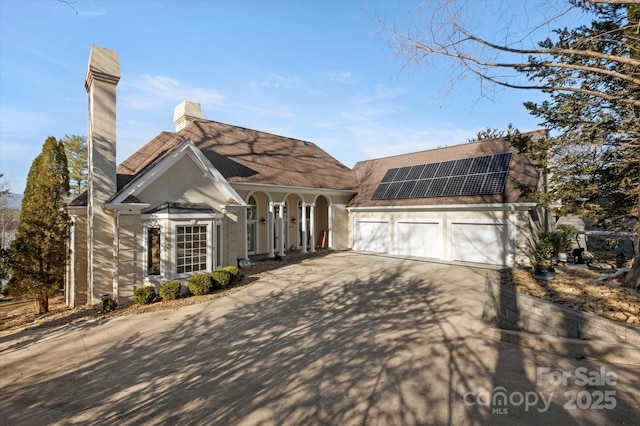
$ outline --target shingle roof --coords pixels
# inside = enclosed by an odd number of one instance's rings
[[[466,204],[505,203],[511,203],[527,201],[515,186],[516,183],[531,188],[536,188],[538,181],[538,170],[528,162],[528,158],[520,154],[504,139],[491,139],[413,153],[359,162],[354,167],[358,182],[358,194],[349,202],[348,207],[408,206]],[[451,160],[501,153],[504,152],[514,152],[509,173],[503,194],[447,197],[411,198],[388,200],[371,200],[372,196],[388,169]],[[544,137],[544,131],[527,133],[533,136]]]
[[[196,145],[219,172],[230,182],[240,182],[281,186],[320,188],[342,190],[356,190],[356,180],[354,172],[313,143],[240,127],[203,119],[196,119],[178,132],[162,132],[117,167],[117,188],[119,192],[132,181],[154,166],[189,138]],[[86,205],[86,194],[81,194],[69,205]]]

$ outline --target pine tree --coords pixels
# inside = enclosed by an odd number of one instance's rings
[[[70,221],[66,208],[65,199],[69,192],[69,176],[64,146],[53,137],[48,137],[45,142],[41,153],[33,162],[27,180],[16,237],[11,246],[12,279],[9,284],[9,293],[17,297],[30,297],[35,299],[36,312],[40,314],[48,312],[48,298],[63,287],[67,258],[67,241],[69,233]]]

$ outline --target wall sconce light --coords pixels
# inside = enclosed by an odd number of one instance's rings
[[[292,224],[294,224],[295,226],[296,222],[296,218],[294,218],[296,217],[292,218]]]
[[[264,225],[266,224],[266,220],[263,216],[260,220],[260,222],[263,226]]]

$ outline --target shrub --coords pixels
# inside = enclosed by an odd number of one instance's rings
[[[227,271],[220,269],[221,270],[216,270],[211,273],[211,277],[213,284],[216,289],[223,289],[229,286],[232,281],[232,275]]]
[[[108,296],[110,297],[103,297],[102,300],[102,311],[104,312],[108,312],[116,309],[118,305],[117,301],[115,298]]]
[[[150,304],[154,302],[156,298],[156,292],[154,287],[148,286],[140,287],[135,290],[133,299],[135,303],[140,304]]]
[[[243,277],[239,268],[235,266],[227,266],[222,268],[223,271],[227,271],[231,276],[231,285],[233,285],[240,281],[240,279]]]
[[[159,296],[164,300],[173,300],[177,299],[180,295],[181,289],[181,285],[179,281],[176,280],[168,282],[162,284],[159,290]]]
[[[212,288],[212,279],[209,274],[201,273],[202,274],[197,274],[189,278],[187,282],[187,286],[191,293],[195,295],[202,295],[206,294],[210,292]]]

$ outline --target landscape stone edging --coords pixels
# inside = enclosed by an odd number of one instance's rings
[[[521,331],[536,334],[576,339],[606,341],[640,346],[640,330],[634,327],[616,322],[596,315],[580,311],[532,297],[518,292],[513,288],[501,282],[499,271],[489,271],[485,277],[485,283],[482,318],[483,322],[506,330]]]

